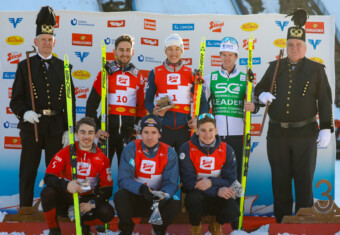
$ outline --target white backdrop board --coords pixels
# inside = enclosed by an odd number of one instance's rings
[[[55,31],[56,43],[54,53],[61,59],[67,53],[73,68],[72,74],[76,90],[77,120],[84,116],[86,101],[95,78],[101,66],[101,41],[105,41],[108,53],[107,57],[112,61],[115,38],[125,33],[131,34],[135,38],[134,55],[132,61],[146,76],[151,69],[161,64],[166,57],[164,53],[164,40],[170,33],[177,33],[184,39],[185,49],[183,56],[185,63],[192,68],[198,68],[200,43],[202,35],[206,37],[205,75],[215,70],[220,66],[219,51],[220,40],[226,36],[235,37],[239,43],[239,57],[237,64],[241,71],[246,71],[249,34],[254,33],[253,70],[256,74],[256,81],[260,80],[268,66],[268,62],[274,60],[279,53],[279,49],[285,47],[287,29],[293,25],[284,15],[275,14],[239,16],[229,15],[165,15],[136,12],[102,13],[93,12],[57,11],[57,23]],[[0,12],[0,70],[1,74],[0,87],[0,119],[1,123],[0,142],[0,210],[5,210],[11,213],[16,213],[18,202],[18,183],[20,152],[20,145],[19,130],[16,128],[18,121],[9,108],[9,104],[17,63],[25,58],[25,52],[32,49],[36,26],[35,23],[37,11],[31,12]],[[245,215],[268,215],[273,213],[273,205],[270,171],[266,151],[266,125],[262,137],[258,136],[260,128],[264,109],[257,114],[252,116],[252,144],[248,178],[247,195]],[[334,94],[335,81],[334,62],[334,16],[310,16],[306,26],[307,57],[322,63],[326,65],[326,72]],[[335,141],[334,136],[329,146],[318,150],[318,158],[314,186],[319,179],[328,179],[334,186]],[[35,198],[38,198],[41,190],[38,186],[38,182],[43,178],[45,168],[43,161],[39,169],[35,191]],[[322,192],[326,191],[326,186],[314,189],[314,197],[326,199],[321,196]],[[117,166],[112,166],[113,175],[117,174]],[[334,197],[334,188],[330,194]]]

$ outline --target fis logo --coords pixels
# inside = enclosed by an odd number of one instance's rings
[[[156,163],[153,161],[147,160],[143,160],[141,164],[140,172],[141,171],[143,173],[150,174],[154,174],[156,169]]]
[[[200,168],[204,170],[213,170],[215,167],[215,158],[211,157],[201,157],[200,162]]]
[[[290,21],[275,21],[276,25],[277,23],[277,26],[281,27],[280,28],[282,32],[287,25],[288,27],[289,22]]]
[[[173,74],[168,74],[167,77],[167,84],[170,85],[179,85],[181,83],[180,80],[180,74],[172,73]]]
[[[130,85],[129,81],[129,79],[130,81],[129,76],[125,75],[118,75],[117,78],[117,85],[125,86],[129,86]]]
[[[83,63],[84,59],[89,55],[89,52],[82,52],[84,53],[79,52],[75,52],[75,55],[80,58],[81,63]]]
[[[253,152],[253,151],[259,144],[259,142],[253,142],[251,148],[251,152]]]
[[[318,39],[314,41],[313,39],[308,39],[308,42],[312,45],[314,50],[316,50],[316,48],[321,42],[322,41]]]
[[[14,28],[16,28],[17,24],[18,24],[24,19],[22,18],[9,18],[9,22],[12,23]]]

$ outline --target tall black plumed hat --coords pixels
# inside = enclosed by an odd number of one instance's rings
[[[305,37],[306,33],[303,27],[305,24],[308,18],[309,17],[307,12],[302,8],[297,8],[292,13],[287,15],[287,16],[285,17],[292,16],[291,20],[293,21],[295,26],[288,28],[287,39],[299,39],[303,41],[305,41]]]
[[[37,16],[36,22],[37,26],[36,31],[36,36],[40,35],[41,34],[47,34],[54,35],[54,26],[56,23],[56,18],[55,14],[53,10],[50,6],[45,6],[41,8]]]

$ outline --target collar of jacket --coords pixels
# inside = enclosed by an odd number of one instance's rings
[[[202,147],[199,142],[199,138],[195,131],[190,140],[199,150],[208,155],[208,154],[210,155],[219,147],[221,143],[221,139],[219,135],[217,133],[215,140],[215,144],[212,146],[206,147]]]
[[[168,62],[167,58],[163,63],[163,64],[168,71],[171,72],[177,72],[182,68],[184,64],[183,64],[181,59],[178,63],[175,64]]]
[[[228,78],[232,78],[238,76],[238,75],[240,72],[236,66],[235,64],[234,68],[230,74],[227,70],[223,69],[222,64],[220,69],[220,71],[219,69],[221,75],[224,77]]]

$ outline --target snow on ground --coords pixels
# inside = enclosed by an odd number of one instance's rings
[[[136,11],[157,13],[168,14],[226,14],[235,15],[236,13],[230,0],[208,0],[210,1],[202,0],[170,0],[172,1],[166,0],[135,0],[135,5]]]
[[[0,4],[0,11],[25,11],[38,10],[43,6],[49,5],[50,6],[55,10],[66,10],[89,11],[100,11],[99,9],[97,0],[36,0],[32,1],[24,0],[16,0],[14,1],[8,1],[7,0],[5,4]]]

